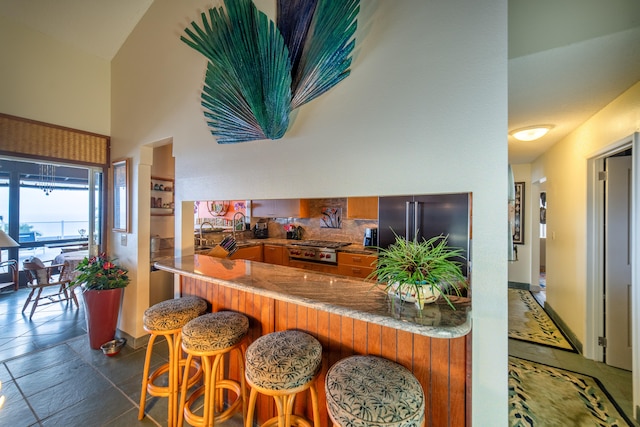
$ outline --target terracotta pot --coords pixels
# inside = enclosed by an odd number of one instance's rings
[[[100,349],[101,345],[114,339],[119,315],[120,306],[124,288],[118,288],[107,290],[84,290],[83,295],[85,310],[85,314],[90,345],[91,349]]]

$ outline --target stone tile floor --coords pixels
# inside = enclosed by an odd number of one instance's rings
[[[579,354],[554,348],[517,340],[509,339],[509,355],[571,371],[585,374],[597,378],[629,419],[633,421],[633,397],[631,372],[613,367],[600,362],[596,362],[585,358]],[[534,292],[534,296],[544,306],[544,295]],[[637,422],[634,426],[640,425]]]
[[[146,406],[147,416],[141,421],[137,420],[142,372],[146,347],[135,349],[127,346],[117,355],[110,358],[89,347],[81,298],[79,310],[65,302],[53,304],[38,309],[31,320],[20,312],[28,293],[24,288],[16,292],[10,291],[0,292],[0,380],[2,384],[1,394],[6,395],[6,402],[0,412],[0,426],[166,426],[167,399],[148,397]],[[632,393],[631,376],[629,372],[588,360],[577,354],[509,339],[509,354],[518,357],[594,376],[600,380],[622,409],[632,419]],[[163,341],[155,345],[152,366],[166,362],[167,351]],[[222,425],[229,427],[241,427],[241,419],[235,417]]]
[[[7,398],[0,412],[0,426],[166,426],[167,406],[165,398],[148,397],[146,405],[147,416],[140,422],[138,418],[141,381],[146,347],[135,350],[127,346],[115,357],[107,357],[99,350],[92,350],[89,346],[81,297],[79,309],[65,303],[56,303],[37,309],[32,319],[20,312],[28,293],[25,289],[21,289],[17,292],[0,292],[0,379],[2,386],[0,393]],[[152,366],[157,366],[167,361],[167,350],[164,342],[158,342],[154,347]],[[229,427],[242,427],[241,417],[236,417],[222,424]]]

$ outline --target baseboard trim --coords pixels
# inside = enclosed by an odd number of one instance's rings
[[[146,334],[141,337],[135,338],[125,332],[118,329],[116,335],[119,338],[125,338],[127,341],[126,345],[134,349],[140,348],[144,346],[148,343],[150,335]]]
[[[574,345],[579,354],[583,354],[583,344],[579,341],[577,337],[573,332],[566,324],[547,301],[545,300],[544,309],[551,318],[559,327],[565,335],[570,342]]]
[[[508,281],[508,287],[510,288],[526,290],[530,290],[530,285],[529,283],[519,282]]]

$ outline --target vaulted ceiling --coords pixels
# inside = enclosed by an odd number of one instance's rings
[[[509,116],[508,125],[509,131],[538,124],[550,124],[555,127],[542,139],[532,142],[520,142],[509,136],[509,159],[511,163],[529,163],[625,91],[640,80],[640,3],[636,0],[509,0]],[[153,0],[0,0],[0,15],[6,17],[63,42],[108,60],[112,59],[140,19],[151,5]]]

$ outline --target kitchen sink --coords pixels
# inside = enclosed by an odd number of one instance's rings
[[[214,248],[216,246],[214,245],[196,245],[193,250],[197,253],[207,252]],[[259,245],[261,243],[249,242],[241,242],[243,241],[235,243],[237,248],[241,248]]]

